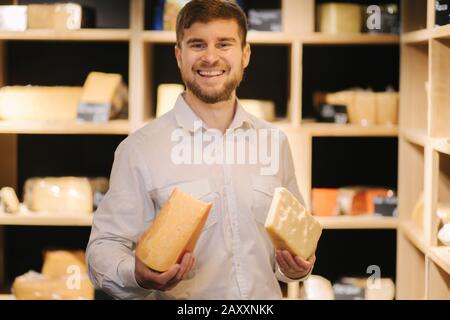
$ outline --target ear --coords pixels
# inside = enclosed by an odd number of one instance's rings
[[[177,62],[178,67],[181,69],[181,48],[177,45],[175,45],[174,52],[175,50],[175,55]]]
[[[243,64],[244,70],[247,67],[250,61],[251,53],[251,48],[249,43],[246,43],[243,50]]]

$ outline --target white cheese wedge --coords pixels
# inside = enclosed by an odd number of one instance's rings
[[[287,189],[280,187],[275,189],[273,198],[269,212],[265,223],[265,227],[275,247],[282,250],[287,250],[293,254],[299,256],[304,259],[309,259],[316,250],[318,242],[322,232],[322,226]]]

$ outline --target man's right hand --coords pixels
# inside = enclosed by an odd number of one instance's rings
[[[135,258],[135,277],[138,284],[142,287],[148,289],[154,289],[162,291],[170,290],[176,286],[179,282],[183,280],[193,267],[195,262],[195,258],[192,253],[186,252],[182,258],[181,263],[174,265],[168,270],[162,273],[153,271],[146,266],[136,255]]]

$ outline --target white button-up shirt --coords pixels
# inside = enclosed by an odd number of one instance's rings
[[[261,134],[251,143],[245,144],[247,156],[256,152],[251,147],[256,141],[260,149],[265,140],[272,146],[271,166],[265,156],[257,161],[233,161],[232,156],[225,158],[223,153],[230,154],[227,148],[215,148],[215,157],[224,161],[199,161],[198,155],[212,150],[207,143],[200,143],[208,130],[180,95],[173,109],[129,136],[117,148],[110,178],[110,188],[94,215],[92,230],[87,250],[88,271],[91,279],[96,286],[117,299],[171,299],[280,299],[282,295],[278,281],[293,282],[282,274],[276,264],[273,246],[265,230],[264,225],[275,188],[282,186],[288,189],[303,203],[296,181],[292,157],[286,136],[274,126],[247,113],[238,102],[233,120],[226,133],[216,135],[215,146],[225,146],[228,139],[238,130],[243,133],[277,132],[277,137],[272,134],[268,140]],[[140,236],[152,223],[175,187],[213,205],[205,226],[195,248],[196,263],[188,276],[173,289],[165,292],[145,289],[137,284],[134,273],[135,267],[134,249]],[[251,140],[249,136],[236,134],[235,141],[245,142]],[[236,154],[243,151],[235,147]]]

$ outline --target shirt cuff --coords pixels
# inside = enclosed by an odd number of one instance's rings
[[[308,279],[312,272],[314,265],[311,269],[306,275],[301,278],[297,279],[292,279],[283,274],[283,273],[279,267],[278,263],[277,265],[276,263],[276,270],[275,274],[278,280],[285,283],[300,282],[302,282]]]
[[[133,291],[133,293],[139,296],[145,297],[152,293],[154,290],[141,287],[138,283],[135,277],[135,258],[131,258],[123,261],[119,264],[119,275],[122,280],[124,287],[128,288]]]

